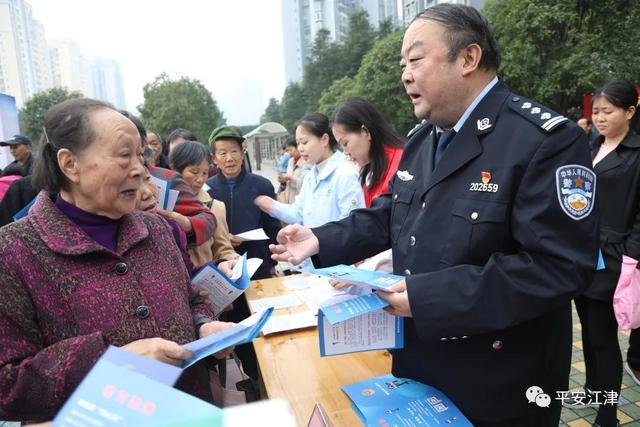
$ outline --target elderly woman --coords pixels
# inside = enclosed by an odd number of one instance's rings
[[[166,363],[178,364],[190,354],[181,345],[226,328],[229,324],[209,321],[214,315],[205,303],[198,300],[190,284],[190,278],[170,229],[165,220],[156,215],[134,210],[143,177],[140,136],[131,121],[105,103],[87,99],[73,99],[54,106],[46,115],[40,153],[33,176],[35,186],[42,189],[29,216],[0,229],[0,419],[33,420],[50,420],[109,345],[121,346],[127,350]],[[177,387],[201,398],[210,398],[206,369],[197,363],[182,376]]]
[[[232,260],[240,257],[234,250],[230,240],[230,235],[226,220],[226,208],[224,203],[211,197],[203,188],[208,177],[209,165],[209,152],[202,143],[195,141],[185,141],[172,149],[169,158],[171,168],[181,174],[200,202],[211,209],[216,218],[217,224],[213,237],[203,244],[189,250],[192,262],[197,266],[215,260]]]

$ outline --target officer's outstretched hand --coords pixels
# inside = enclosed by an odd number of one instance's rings
[[[294,265],[298,265],[305,259],[318,253],[319,251],[319,242],[317,238],[313,233],[310,228],[299,225],[289,225],[280,230],[277,236],[278,245],[269,244],[269,248],[272,253],[271,258],[277,261],[289,262]]]
[[[408,297],[408,293],[406,287],[406,280],[396,284],[389,288],[389,292],[384,292],[380,291],[376,292],[377,295],[391,304],[391,306],[385,308],[386,311],[395,316],[408,317],[412,317],[411,309]]]

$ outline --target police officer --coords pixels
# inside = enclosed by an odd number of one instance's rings
[[[406,30],[401,53],[402,81],[413,103],[415,115],[428,121],[411,134],[390,193],[377,198],[370,209],[354,210],[348,218],[312,230],[296,225],[283,228],[278,237],[279,244],[271,248],[275,259],[295,262],[314,253],[316,265],[351,263],[392,247],[395,273],[407,276],[392,294],[385,294],[393,313],[405,317],[405,348],[393,352],[393,374],[435,386],[449,396],[476,426],[558,426],[561,407],[556,392],[567,390],[571,356],[572,327],[570,302],[588,283],[597,259],[596,185],[584,132],[566,118],[533,101],[512,94],[495,74],[501,58],[487,21],[473,8],[460,5],[440,4],[423,11]]]

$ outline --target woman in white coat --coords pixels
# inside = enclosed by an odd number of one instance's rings
[[[316,227],[331,221],[339,220],[349,215],[351,210],[365,207],[364,196],[356,169],[338,149],[338,143],[332,133],[328,117],[319,113],[312,113],[304,116],[298,123],[296,129],[296,140],[300,154],[312,167],[305,177],[300,191],[293,204],[285,204],[263,196],[257,197],[254,202],[261,210],[287,224],[299,224],[311,227]]]

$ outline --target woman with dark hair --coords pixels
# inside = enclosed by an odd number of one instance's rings
[[[41,190],[28,216],[0,229],[0,414],[4,419],[37,421],[51,419],[109,345],[121,346],[127,350],[160,361],[178,365],[191,354],[181,345],[226,328],[230,324],[210,321],[214,315],[193,289],[184,263],[170,227],[162,218],[135,209],[144,173],[141,138],[133,123],[107,103],[86,99],[72,99],[53,106],[46,114],[39,156],[34,167],[33,185]],[[211,400],[206,369],[201,363],[185,371],[177,386],[201,398]]]
[[[226,219],[226,208],[224,203],[214,199],[202,188],[208,178],[209,162],[209,152],[202,143],[195,141],[186,141],[173,148],[168,159],[172,169],[178,172],[189,185],[200,202],[209,208],[216,218],[217,224],[213,237],[203,244],[190,249],[189,252],[192,262],[197,266],[216,260],[230,260],[235,259],[239,256],[234,250],[230,240],[230,235]]]
[[[300,224],[310,227],[316,227],[331,221],[335,221],[348,216],[351,210],[365,207],[363,192],[360,186],[357,173],[351,164],[345,158],[344,154],[338,150],[339,145],[332,133],[329,123],[329,119],[324,115],[319,113],[312,113],[304,116],[298,123],[296,127],[296,139],[301,157],[312,166],[311,171],[306,174],[301,190],[292,205],[275,201],[266,197],[259,197],[255,199],[255,204],[263,211],[287,224]]]
[[[622,377],[622,358],[617,335],[617,324],[613,308],[613,296],[620,272],[623,254],[639,259],[640,252],[640,138],[631,127],[637,116],[638,94],[633,86],[624,82],[611,82],[597,89],[592,99],[592,120],[600,135],[596,140],[592,151],[593,169],[596,174],[597,198],[600,214],[600,242],[605,268],[596,272],[592,282],[583,295],[574,299],[582,327],[582,337],[586,374],[585,393],[592,402],[603,401],[604,392],[620,393]],[[616,404],[600,404],[594,425],[603,427],[616,426]],[[585,192],[596,191],[587,182],[581,184]],[[633,366],[630,357],[629,364]]]
[[[331,117],[332,130],[337,140],[345,151],[360,167],[360,181],[363,188],[366,206],[370,207],[373,199],[381,194],[389,191],[388,185],[390,180],[396,172],[402,155],[404,142],[392,129],[373,105],[361,98],[351,98],[339,105]]]

